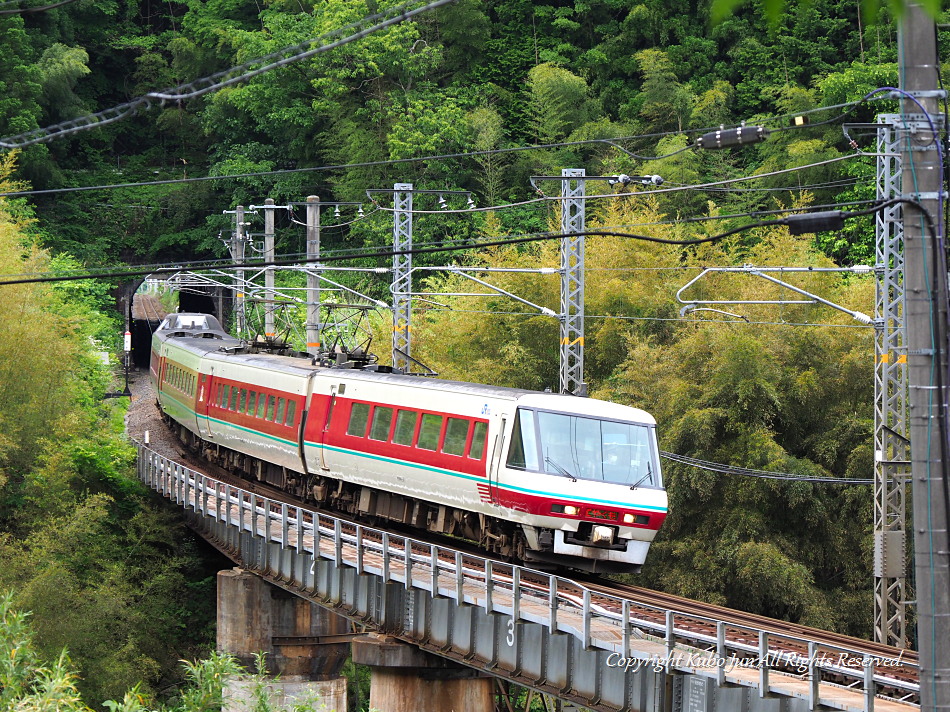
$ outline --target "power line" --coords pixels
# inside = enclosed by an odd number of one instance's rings
[[[77,0],[62,0],[59,2],[43,6],[23,8],[0,10],[0,15],[21,14],[25,14],[44,11],[60,7],[76,1]]]
[[[409,10],[414,3],[410,2],[376,14],[296,45],[283,48],[278,51],[180,86],[146,94],[131,101],[95,114],[81,117],[0,140],[0,148],[20,148],[61,136],[112,123],[152,107],[153,101],[163,105],[166,101],[179,102],[198,97],[234,84],[244,82],[271,70],[305,59],[363,38],[374,32],[405,21],[436,8],[452,3],[457,0],[431,0],[427,5]],[[355,30],[352,34],[342,37],[343,32]],[[256,69],[251,68],[262,63],[266,63]]]
[[[764,479],[801,482],[818,484],[855,485],[866,485],[873,484],[873,479],[861,479],[799,476],[787,473],[779,473],[732,466],[680,455],[670,452],[660,451],[661,457],[700,469],[734,475]]]
[[[182,184],[230,179],[287,175],[308,172],[319,172],[359,168],[390,166],[440,160],[476,157],[535,150],[547,150],[597,144],[603,144],[615,147],[633,157],[637,155],[617,145],[617,141],[629,141],[683,134],[679,130],[610,139],[592,139],[579,141],[510,147],[505,148],[374,161],[244,173],[238,174],[136,182],[21,191],[0,192],[0,197],[14,197],[124,188]],[[780,171],[751,177],[733,179],[729,181],[695,185],[688,188],[709,190],[713,186],[755,178],[779,175]],[[827,161],[785,170],[789,172],[825,165],[846,158],[841,157]],[[691,145],[663,156],[639,157],[644,160],[660,160],[695,147]],[[815,112],[839,107],[843,104],[829,107],[821,107],[810,111]],[[20,136],[0,140],[0,147],[9,147],[4,141],[17,139]],[[862,152],[854,155],[876,156]],[[788,128],[803,129],[808,125]],[[104,121],[97,121],[94,125],[101,125]],[[707,129],[695,129],[699,133]]]
[[[572,236],[618,237],[662,244],[689,246],[715,242],[744,231],[763,227],[786,226],[795,234],[831,229],[828,225],[842,223],[845,219],[869,214],[898,203],[920,205],[916,201],[906,198],[897,198],[878,203],[872,208],[854,212],[833,211],[793,214],[781,219],[761,221],[737,227],[708,237],[680,240],[609,230],[588,230],[568,233]],[[453,252],[479,248],[525,244],[563,238],[569,235],[562,233],[540,233],[532,235],[488,241],[401,250],[380,250],[354,255],[337,255],[321,257],[319,263],[344,261],[358,257],[363,259],[376,257],[389,258],[396,256]],[[225,268],[225,261],[200,261],[168,267],[103,271],[88,271],[83,274],[59,275],[0,280],[0,286],[19,284],[70,281],[101,278],[117,278],[200,270]],[[232,262],[226,267],[234,269],[291,266],[299,266],[302,260],[284,260]],[[930,213],[924,213],[931,220]]]

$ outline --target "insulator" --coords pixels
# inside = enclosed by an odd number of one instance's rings
[[[708,149],[717,149],[754,143],[764,141],[770,133],[764,126],[745,126],[732,129],[720,129],[706,133],[696,140],[696,145],[701,148]]]
[[[793,215],[788,216],[784,221],[792,235],[798,235],[826,231],[837,231],[842,229],[844,225],[845,213],[840,210],[825,211]]]

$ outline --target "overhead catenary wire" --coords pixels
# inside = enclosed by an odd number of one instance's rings
[[[357,255],[343,255],[321,256],[317,263],[334,262],[362,258],[380,257],[387,258],[402,255],[429,254],[467,250],[477,247],[491,247],[533,243],[564,238],[568,236],[618,237],[662,244],[689,246],[715,242],[747,230],[776,226],[788,226],[791,230],[796,225],[812,225],[816,219],[813,214],[804,213],[773,220],[760,221],[744,225],[707,237],[692,239],[670,239],[612,230],[595,229],[565,233],[540,233],[519,237],[477,242],[469,242],[403,250],[378,250]],[[181,263],[172,266],[117,270],[84,270],[82,274],[55,275],[10,279],[0,279],[0,286],[32,283],[57,282],[104,278],[116,278],[151,275],[157,273],[174,273],[187,270],[194,271],[209,269],[297,266],[308,261],[299,259],[289,260],[229,262],[224,260]],[[920,203],[907,197],[878,202],[874,207],[852,212],[834,211],[836,220],[842,221],[848,218],[866,215],[898,203],[912,204],[920,207]],[[932,218],[925,212],[932,224]]]

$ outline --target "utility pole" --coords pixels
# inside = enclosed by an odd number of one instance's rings
[[[898,48],[903,122],[907,128],[902,147],[903,196],[918,201],[918,205],[905,204],[903,209],[904,231],[906,319],[908,355],[912,489],[921,712],[950,712],[950,540],[947,523],[948,424],[947,269],[943,247],[942,192],[941,139],[942,127],[937,92],[939,64],[937,55],[935,22],[917,5],[909,5],[900,23]]]
[[[236,282],[234,308],[238,338],[245,339],[246,325],[245,296],[245,270],[240,266],[236,271]],[[244,264],[246,243],[245,232],[245,211],[243,205],[238,205],[235,211],[235,229],[230,248],[231,255],[236,264],[240,265]]]
[[[312,195],[307,197],[306,216],[306,251],[308,268],[307,273],[307,306],[306,329],[307,352],[313,356],[317,356],[321,351],[322,326],[320,319],[320,281],[319,274],[316,270],[320,252],[320,200],[318,196]]]

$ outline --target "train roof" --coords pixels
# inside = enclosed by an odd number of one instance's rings
[[[567,411],[599,418],[655,424],[653,416],[643,410],[597,399],[523,389],[429,378],[413,375],[357,369],[316,366],[307,357],[241,352],[244,342],[225,333],[215,318],[208,315],[170,314],[154,334],[162,340],[174,338],[178,346],[212,360],[260,369],[306,376],[314,372],[348,381],[354,381],[445,392],[512,401],[520,406],[545,410]],[[207,317],[206,321],[190,317]]]

